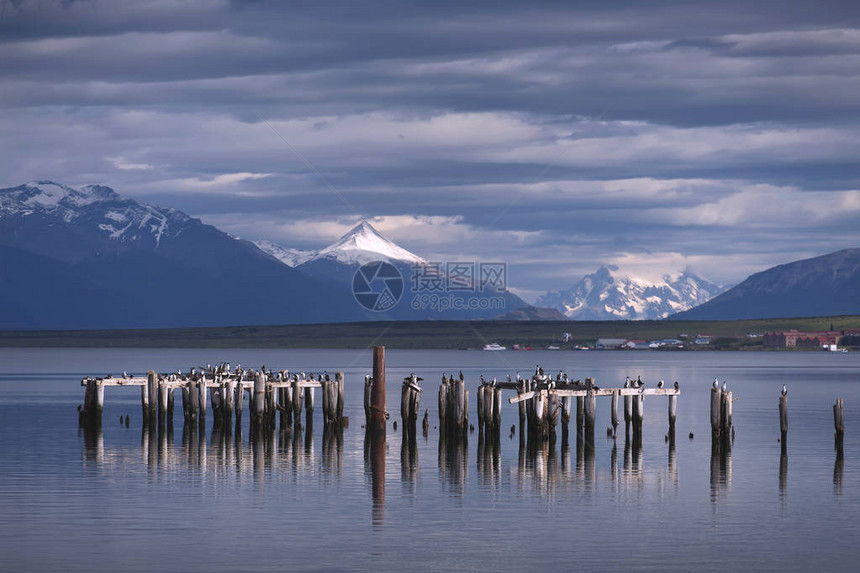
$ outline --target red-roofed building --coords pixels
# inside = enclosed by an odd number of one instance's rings
[[[788,331],[766,332],[763,338],[763,346],[774,348],[802,348],[806,347],[817,348],[827,345],[836,345],[845,333],[842,331],[800,331],[792,329]]]

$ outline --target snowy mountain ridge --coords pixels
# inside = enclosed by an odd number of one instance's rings
[[[91,185],[75,188],[48,181],[33,181],[17,187],[1,190],[0,195],[0,218],[38,214],[59,219],[66,223],[76,223],[96,228],[113,240],[125,242],[153,242],[156,248],[164,236],[176,236],[181,233],[183,224],[191,220],[189,216],[174,209],[162,209],[131,199],[122,197],[109,187],[98,185]]]
[[[264,252],[272,256],[284,264],[290,267],[295,267],[308,260],[318,252],[314,251],[308,251],[292,248],[287,248],[273,242],[265,240],[253,241],[256,246]]]
[[[697,306],[725,291],[726,287],[718,285],[696,275],[688,269],[677,275],[665,275],[660,283],[622,275],[616,265],[603,265],[594,273],[587,275],[570,289],[549,292],[537,300],[535,305],[556,308],[570,319],[587,320],[656,320]]]

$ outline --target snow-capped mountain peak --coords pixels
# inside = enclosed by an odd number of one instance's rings
[[[537,301],[536,305],[557,308],[569,318],[584,320],[648,320],[664,318],[672,314],[700,305],[724,291],[725,287],[714,284],[696,275],[687,269],[676,276],[665,274],[662,281],[652,282],[620,273],[618,267],[613,265],[603,265],[594,273],[587,275],[570,289],[547,293]]]
[[[425,260],[418,256],[397,245],[383,236],[368,221],[362,221],[334,243],[323,249],[308,260],[328,259],[350,264],[362,264],[376,260],[383,260],[403,262],[411,264],[426,264]]]

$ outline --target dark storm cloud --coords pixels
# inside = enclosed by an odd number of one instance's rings
[[[239,235],[306,248],[320,247],[362,217],[377,217],[376,224],[407,248],[429,255],[506,258],[520,271],[522,289],[557,288],[604,262],[691,266],[716,280],[735,281],[760,267],[856,244],[860,238],[860,99],[860,4],[853,2],[664,1],[660,2],[315,2],[25,1],[0,1],[0,166],[5,186],[45,177],[73,184],[100,182],[141,199],[182,209]]]

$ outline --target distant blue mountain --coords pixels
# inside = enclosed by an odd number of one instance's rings
[[[405,287],[409,288],[412,266],[424,261],[381,236],[368,222],[360,224],[333,245],[317,253],[304,253],[265,244],[266,252],[253,243],[232,236],[176,210],[157,207],[121,196],[108,187],[93,185],[74,188],[45,180],[0,190],[0,330],[33,329],[90,329],[315,323],[369,320],[491,318],[527,305],[510,292],[457,293],[464,299],[482,299],[497,295],[504,303],[500,308],[476,303],[461,309],[414,308],[405,293],[398,304],[380,313],[361,308],[352,292],[352,279],[360,265],[371,260],[390,260],[402,273]]]
[[[691,320],[720,320],[850,315],[860,315],[860,249],[855,248],[777,266],[752,275],[733,288],[697,307],[673,315],[668,319]]]
[[[366,319],[368,315],[356,305],[349,290],[329,282],[314,279],[280,263],[249,242],[234,238],[181,212],[148,205],[120,196],[108,187],[88,186],[76,189],[44,180],[0,191],[0,316],[0,329],[39,329],[207,326],[327,322]]]

